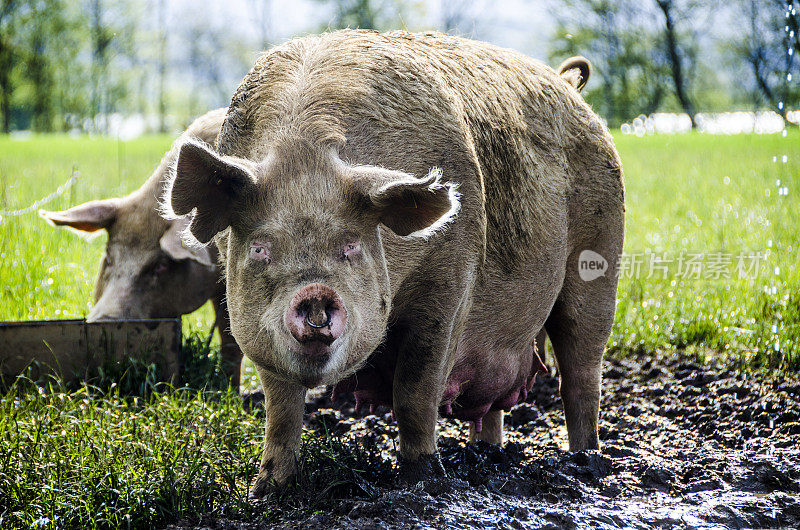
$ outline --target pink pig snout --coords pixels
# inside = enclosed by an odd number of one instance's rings
[[[301,288],[292,298],[285,316],[285,322],[291,334],[300,344],[304,346],[303,351],[316,356],[314,352],[327,353],[327,347],[341,335],[346,325],[347,313],[340,297],[332,288],[320,283],[312,283]]]

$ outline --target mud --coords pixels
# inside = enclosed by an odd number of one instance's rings
[[[307,406],[307,425],[309,430],[337,434],[351,451],[374,456],[353,467],[360,470],[325,490],[325,502],[274,513],[275,499],[264,501],[264,509],[274,514],[258,524],[207,517],[185,522],[172,528],[388,528],[401,527],[434,528],[800,528],[800,383],[742,374],[722,366],[702,365],[678,358],[606,360],[600,426],[601,452],[568,453],[557,378],[540,375],[525,403],[516,406],[506,416],[506,445],[502,448],[483,443],[467,444],[468,423],[455,420],[440,421],[440,452],[448,476],[404,487],[398,484],[391,466],[395,456],[396,426],[387,410],[374,415],[355,413],[352,400],[331,403],[328,394],[312,395]]]

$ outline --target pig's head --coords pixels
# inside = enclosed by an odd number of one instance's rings
[[[158,214],[155,202],[139,192],[126,197],[91,201],[63,211],[52,212],[40,211],[40,215],[53,225],[66,227],[83,234],[107,230],[108,236],[105,254],[96,282],[95,291],[95,304],[87,317],[88,321],[136,318],[161,318],[176,317],[193,311],[202,305],[215,291],[218,274],[207,249],[189,250],[181,244],[180,234],[189,222],[185,220],[164,221]]]
[[[310,386],[335,381],[361,366],[383,339],[392,302],[387,265],[379,225],[383,225],[410,244],[413,238],[427,238],[455,216],[460,203],[454,186],[440,181],[440,171],[434,170],[422,178],[377,167],[347,165],[332,151],[318,152],[311,148],[274,149],[261,163],[217,154],[200,143],[183,144],[173,180],[165,195],[165,208],[174,216],[194,215],[188,231],[202,245],[215,238],[226,270],[227,299],[233,335],[244,352],[258,364],[281,377]]]

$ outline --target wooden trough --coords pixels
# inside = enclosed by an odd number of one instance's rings
[[[67,380],[84,379],[97,373],[98,367],[122,361],[127,357],[158,365],[162,375],[168,380],[176,381],[180,371],[181,319],[125,320],[88,323],[84,320],[71,320],[0,322],[0,375],[7,382],[32,367],[32,377],[37,378],[49,373],[58,375]]]

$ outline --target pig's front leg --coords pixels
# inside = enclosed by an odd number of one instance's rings
[[[399,448],[398,461],[401,479],[411,483],[438,475],[444,475],[444,470],[436,452],[437,448],[436,431],[439,404],[450,364],[448,360],[451,355],[450,334],[452,323],[442,320],[431,319],[424,324],[418,323],[409,329],[401,343],[395,372],[393,388],[393,406],[399,432]]]
[[[299,447],[304,409],[305,387],[298,384],[280,380],[261,368],[256,368],[263,386],[266,417],[265,442],[259,472],[250,491],[251,498],[260,498],[273,487],[283,485],[295,474],[297,453]]]

